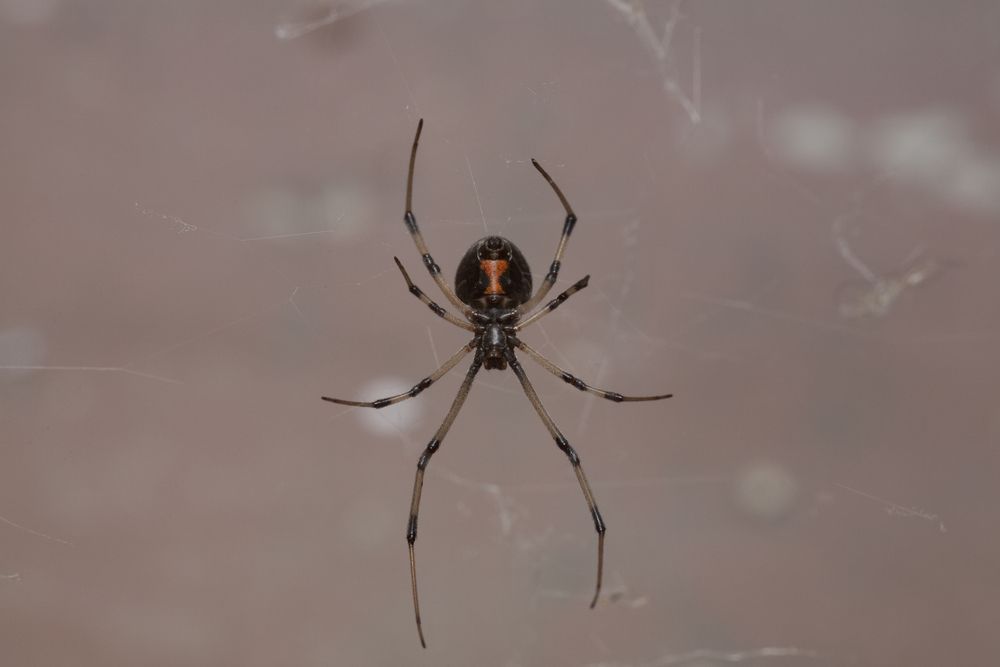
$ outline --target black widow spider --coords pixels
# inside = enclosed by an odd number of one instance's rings
[[[412,188],[416,153],[423,123],[420,119],[410,154],[404,221],[428,271],[449,302],[460,310],[465,320],[453,315],[430,299],[411,279],[398,258],[394,259],[411,293],[443,319],[473,333],[473,338],[431,374],[403,393],[371,401],[353,401],[322,396],[323,400],[349,406],[383,408],[416,396],[451,370],[470,352],[475,351],[474,359],[445,418],[418,459],[407,530],[412,595],[416,622],[421,645],[426,648],[419,610],[414,553],[419,508],[425,469],[450,428],[467,397],[474,379],[481,368],[503,370],[509,366],[517,377],[526,395],[561,451],[569,458],[592,516],[598,537],[597,583],[590,608],[595,606],[601,591],[606,527],[577,454],[548,414],[515,355],[514,348],[521,350],[548,371],[577,388],[615,402],[660,400],[673,395],[629,396],[593,387],[557,366],[518,338],[519,332],[559,306],[572,295],[588,285],[589,275],[578,281],[532,314],[528,315],[545,297],[557,280],[565,247],[577,219],[562,191],[536,160],[531,162],[555,192],[566,212],[565,222],[552,264],[539,289],[532,296],[532,279],[525,257],[511,241],[499,236],[488,236],[473,244],[458,265],[454,291],[442,277],[440,269],[429,252],[412,211]]]

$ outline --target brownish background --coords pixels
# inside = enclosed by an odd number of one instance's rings
[[[686,2],[667,46],[655,44],[676,5],[650,0],[640,10],[616,1],[347,3],[1,0],[0,31],[0,664],[7,665],[973,665],[996,660],[1000,547],[998,534],[1000,142],[1000,7],[994,2]],[[413,625],[403,534],[415,460],[453,398],[461,369],[411,403],[370,415],[323,403],[318,396],[373,397],[407,388],[466,339],[409,296],[391,260],[397,254],[435,297],[401,221],[407,151],[418,116],[427,118],[414,201],[426,237],[449,279],[462,252],[487,229],[513,238],[540,274],[550,260],[562,222],[561,207],[527,160],[535,156],[550,168],[580,215],[559,285],[592,273],[591,285],[524,338],[594,384],[629,393],[676,392],[666,403],[614,405],[575,391],[527,361],[542,398],[581,455],[609,525],[606,597],[589,612],[596,542],[575,478],[509,374],[484,373],[430,469],[417,555],[429,649],[421,652]],[[845,258],[844,241],[875,275],[907,274],[906,257],[938,271],[869,318],[845,318],[840,310],[868,288]],[[325,17],[331,7],[343,16],[291,40],[275,34]]]

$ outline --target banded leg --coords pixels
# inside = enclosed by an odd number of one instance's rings
[[[585,391],[614,402],[628,402],[660,400],[672,397],[672,394],[644,396],[628,396],[591,386],[582,380],[569,373],[550,361],[538,352],[520,340],[514,339],[514,344],[520,349],[526,353],[549,372],[580,390]]]
[[[396,395],[371,401],[355,401],[322,396],[322,400],[338,404],[359,407],[366,407],[379,409],[408,399],[416,396],[446,374],[470,352],[476,344],[475,339],[461,348],[447,360],[435,371],[430,375],[424,378],[407,391]]]
[[[561,265],[561,260],[569,237],[576,223],[577,218],[563,193],[555,182],[536,160],[532,159],[532,163],[552,188],[562,204],[566,212],[563,230],[553,261],[548,272],[539,288],[532,297],[517,309],[520,315],[530,312],[547,294],[556,282]]]
[[[447,321],[469,331],[475,331],[475,327],[468,322],[457,317],[430,299],[417,285],[413,283],[405,269],[398,258],[394,257],[396,263],[402,274],[410,292],[430,308],[430,310]]]
[[[411,580],[411,586],[415,617],[418,633],[422,647],[426,649],[426,643],[423,635],[418,598],[414,550],[417,533],[418,515],[423,483],[424,472],[432,456],[436,452],[459,412],[469,392],[474,379],[483,362],[482,349],[476,351],[474,360],[457,394],[449,411],[433,437],[428,444],[418,460],[407,530],[407,535]]]
[[[578,281],[569,288],[562,292],[549,302],[546,306],[519,323],[515,328],[516,331],[520,331],[535,321],[554,310],[571,296],[584,288],[589,284],[589,274],[582,279]]]
[[[594,608],[598,600],[602,584],[603,573],[604,547],[606,527],[596,503],[591,489],[582,468],[580,460],[576,452],[565,438],[548,414],[520,364],[512,349],[508,348],[504,352],[508,363],[520,382],[525,393],[559,448],[568,458],[576,475],[594,522],[595,529],[598,536],[598,549],[597,578],[594,596],[590,604],[590,608]]]
[[[409,232],[422,258],[424,264],[433,279],[450,302],[466,316],[470,311],[470,307],[459,300],[455,293],[441,275],[440,269],[429,252],[426,244],[418,227],[417,221],[412,211],[412,193],[416,154],[424,120],[420,118],[414,139],[411,152],[407,181],[406,206],[404,221]]]

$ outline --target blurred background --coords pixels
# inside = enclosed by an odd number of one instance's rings
[[[4,665],[858,665],[986,664],[997,652],[998,535],[1000,142],[1000,7],[996,2],[612,0],[484,3],[420,0],[332,2],[252,1],[0,0],[0,198],[8,208],[0,225],[0,650]],[[416,547],[427,650],[420,649],[413,622],[404,534],[416,459],[454,399],[465,364],[415,400],[375,412],[322,403],[320,395],[369,400],[408,389],[468,339],[410,296],[391,259],[398,255],[419,285],[443,304],[402,224],[408,152],[418,118],[425,118],[413,203],[426,239],[449,281],[464,250],[485,233],[506,235],[522,249],[540,280],[562,228],[563,209],[529,162],[537,157],[559,182],[579,216],[557,290],[591,273],[590,286],[523,336],[556,363],[600,387],[633,394],[675,392],[671,401],[618,405],[578,392],[527,359],[524,364],[550,413],[579,452],[609,527],[604,596],[590,611],[597,542],[576,478],[509,373],[483,372],[427,474]]]

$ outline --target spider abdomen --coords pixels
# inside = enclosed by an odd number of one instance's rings
[[[455,277],[455,293],[462,302],[477,309],[498,308],[507,309],[516,307],[529,299],[532,292],[531,274],[526,260],[520,250],[506,238],[490,235],[474,243],[460,261]]]

